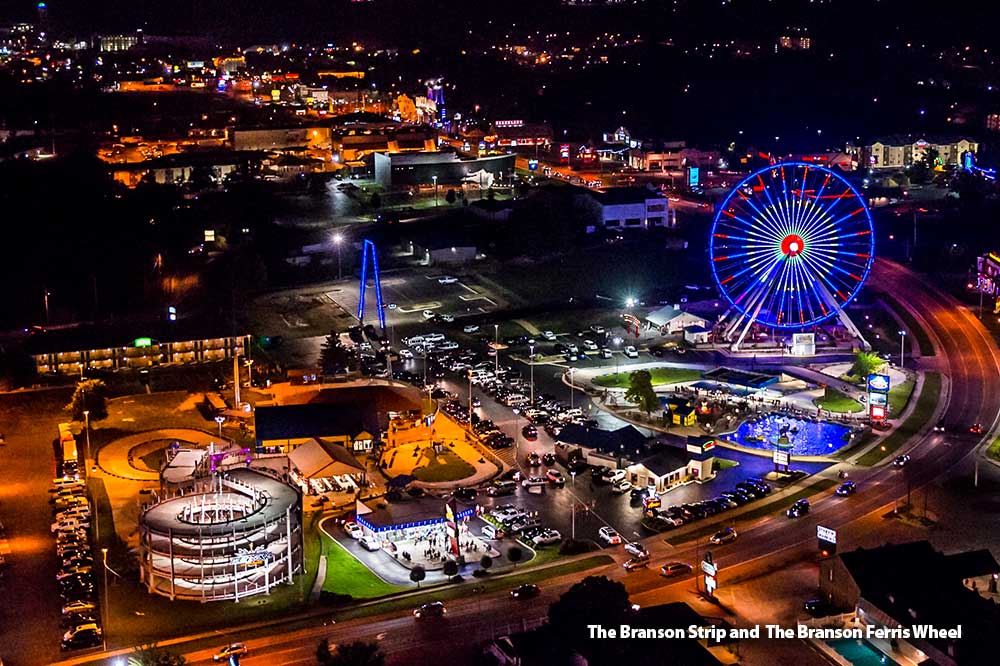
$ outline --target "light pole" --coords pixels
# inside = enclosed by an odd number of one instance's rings
[[[333,242],[336,247],[337,251],[338,265],[338,280],[342,278],[341,246],[343,240],[343,236],[339,233],[335,233],[332,238]]]
[[[43,294],[45,315],[46,325],[50,324],[49,307],[49,298],[50,294],[49,290],[45,287]]]
[[[571,367],[569,369],[570,382],[571,400],[571,410],[574,409],[575,392],[573,376],[575,368]]]
[[[472,371],[471,369],[467,371],[468,383],[468,420],[471,428],[472,422],[473,408],[472,385]]]
[[[245,362],[248,368],[248,383],[252,388],[252,366],[255,361],[248,358]]]
[[[83,410],[83,414],[85,418],[85,459],[84,466],[86,467],[87,460],[89,460],[90,456],[90,447],[89,424],[89,416],[90,410]]]
[[[103,645],[105,650],[107,644],[106,640],[108,625],[108,619],[110,618],[109,597],[107,571],[107,557],[108,547],[101,548],[102,556],[103,592],[104,600],[103,598],[102,609],[104,617],[102,636]]]
[[[435,209],[438,205],[437,197],[438,193],[437,186],[438,175],[432,175],[432,179],[434,187],[434,203]]]
[[[221,446],[223,437],[222,430],[222,426],[225,420],[225,416],[219,415],[214,418],[218,425],[220,444]]]
[[[616,355],[615,358],[616,367],[615,380],[616,385],[620,378],[619,376],[620,372],[619,373],[620,356]],[[623,341],[622,337],[617,336],[612,339],[612,342],[616,350],[617,351]]]
[[[519,458],[519,441],[520,437],[519,422],[519,418],[520,410],[516,408],[512,410],[515,417],[515,433],[514,437],[515,445],[515,461],[520,467]]]
[[[495,333],[495,343],[494,347],[495,355],[495,375],[499,375],[499,356],[498,329],[499,325],[494,323]]]
[[[905,338],[907,334],[905,330],[899,330],[900,340],[901,345],[900,350],[900,367],[902,370],[904,363],[904,350]]]
[[[529,347],[529,357],[530,379],[530,403],[534,408],[534,383],[533,376],[534,364],[533,360],[534,352],[534,346],[532,343]]]

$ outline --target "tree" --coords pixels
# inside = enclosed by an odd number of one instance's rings
[[[871,374],[878,372],[885,364],[884,360],[874,353],[862,351],[858,351],[855,356],[855,360],[848,374],[860,380],[866,379]]]
[[[605,626],[617,626],[622,624],[631,610],[631,604],[627,591],[622,583],[600,576],[589,576],[573,586],[549,607],[548,620],[554,637],[564,645],[578,650],[595,663],[609,663],[598,658],[602,653],[602,642],[589,642],[585,630],[586,625],[599,624]]]
[[[631,373],[630,378],[630,385],[624,396],[627,401],[635,404],[649,415],[659,407],[659,402],[652,385],[652,380],[651,373],[646,370],[638,370]]]
[[[491,568],[493,564],[493,558],[488,555],[483,555],[480,561],[480,568],[485,571]]]
[[[128,666],[183,666],[187,663],[185,657],[174,653],[162,648],[158,647],[156,643],[151,643],[137,646],[128,658],[127,662]]]
[[[524,551],[520,547],[516,546],[511,546],[507,551],[506,557],[511,563],[515,565],[523,559]]]
[[[377,210],[381,205],[381,198],[378,192],[372,194],[370,200],[370,204],[373,209]]]
[[[416,583],[419,589],[420,582],[426,578],[426,572],[425,568],[421,565],[415,565],[410,571],[409,577],[411,581]]]
[[[74,420],[80,421],[84,420],[84,410],[89,410],[89,419],[93,421],[107,418],[107,391],[105,383],[98,379],[84,379],[77,383],[71,402],[66,406],[66,410],[70,412]]]
[[[320,661],[320,666],[385,666],[385,655],[380,650],[376,643],[359,640],[338,645],[330,657],[329,661]]]
[[[316,655],[317,663],[321,666],[328,666],[331,662],[333,656],[328,639],[322,639],[319,643],[316,650]]]
[[[332,375],[346,372],[349,368],[351,356],[347,349],[344,348],[340,341],[339,335],[335,332],[331,332],[327,337],[322,346],[320,352],[319,364],[324,374]]]
[[[443,570],[444,575],[448,577],[452,577],[457,575],[459,571],[458,562],[449,559],[444,563]]]
[[[454,204],[458,198],[454,189],[448,189],[445,196],[446,202],[449,204]]]

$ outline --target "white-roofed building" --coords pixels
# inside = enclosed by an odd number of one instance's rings
[[[650,327],[659,329],[662,334],[672,334],[679,333],[692,326],[707,327],[708,322],[703,318],[680,310],[676,305],[672,306],[668,305],[653,311],[646,315],[645,320]]]

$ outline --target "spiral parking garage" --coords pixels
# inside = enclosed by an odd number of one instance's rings
[[[199,482],[194,492],[162,501],[146,509],[140,517],[140,560],[141,578],[151,593],[174,599],[209,601],[230,600],[238,601],[248,596],[265,593],[281,583],[292,584],[293,576],[303,571],[301,496],[296,489],[276,479],[249,469],[234,469]]]

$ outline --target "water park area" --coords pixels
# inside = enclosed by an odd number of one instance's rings
[[[855,429],[847,426],[811,418],[801,418],[779,413],[769,413],[744,422],[733,432],[723,437],[741,447],[771,451],[776,449],[786,451],[791,455],[808,456],[827,456],[852,443],[857,436]]]

